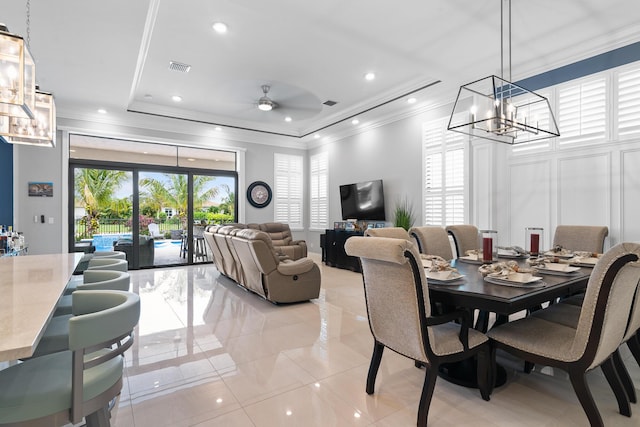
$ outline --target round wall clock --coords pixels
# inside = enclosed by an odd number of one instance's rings
[[[267,206],[271,202],[272,196],[272,191],[270,187],[267,183],[260,181],[255,181],[248,186],[247,192],[247,196],[249,203],[253,206],[257,208],[262,208]]]

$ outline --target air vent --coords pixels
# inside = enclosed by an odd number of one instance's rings
[[[169,66],[169,70],[185,73],[189,72],[191,67],[190,65],[181,63],[174,61],[170,61]]]
[[[324,102],[323,101],[323,105],[329,106],[333,106],[337,104],[337,102],[336,101],[328,100]]]

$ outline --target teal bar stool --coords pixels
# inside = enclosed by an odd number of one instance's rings
[[[96,251],[92,254],[94,258],[102,258],[119,259],[126,260],[126,256],[125,252],[121,251]]]
[[[95,270],[89,269],[84,272],[82,282],[75,285],[75,290],[119,290],[128,291],[130,284],[130,275],[126,272],[106,270]],[[54,318],[58,316],[72,314],[72,299],[71,294],[65,294],[59,300],[54,313]]]
[[[127,272],[128,270],[128,265],[127,261],[122,259],[106,258],[93,258],[89,260],[87,268],[83,271],[94,270],[103,270]],[[65,290],[64,294],[68,295],[77,289],[77,286],[83,281],[77,280],[70,280]]]
[[[62,426],[69,423],[78,424],[85,418],[87,427],[102,427],[110,425],[108,404],[121,392],[123,381],[124,352],[133,344],[133,330],[139,321],[140,311],[140,300],[138,295],[129,292],[105,291],[79,291],[74,294],[74,310],[78,314],[69,320],[69,350],[31,359],[0,371],[0,426]]]

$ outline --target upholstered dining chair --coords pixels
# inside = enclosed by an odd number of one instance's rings
[[[417,227],[413,227],[409,230],[409,234],[416,240],[420,253],[430,255],[436,255],[441,257],[446,260],[450,260],[453,258],[453,254],[448,233],[443,227],[437,226],[421,226]]]
[[[417,364],[425,366],[426,372],[418,409],[417,426],[426,426],[430,404],[435,386],[438,370],[442,363],[458,361],[478,355],[478,382],[482,398],[489,401],[488,348],[488,342],[485,335],[469,327],[471,319],[467,311],[450,312],[440,316],[433,316],[430,309],[429,293],[425,275],[416,246],[408,240],[393,238],[354,236],[346,241],[345,250],[348,255],[360,257],[362,267],[365,297],[370,329],[374,339],[374,347],[366,383],[366,393],[374,393],[375,381],[385,347],[412,360]]]
[[[138,322],[140,314],[140,300],[138,295],[129,292],[113,291],[79,291],[74,294],[74,302],[78,315],[69,321],[69,350],[31,359],[0,371],[0,425],[23,426],[61,426],[69,423],[78,424],[84,416],[87,427],[110,426],[108,410],[109,402],[120,393],[123,383],[124,352],[133,344],[133,330]]]
[[[622,344],[627,344],[638,365],[640,365],[640,343],[638,340],[638,335],[640,331],[640,262],[634,262],[626,265],[619,274],[626,274],[626,280],[635,281],[637,288],[633,301],[630,315],[625,334],[622,340]],[[572,327],[577,328],[580,316],[581,309],[581,305],[576,304],[577,298],[569,298],[544,310],[537,311],[532,315],[542,319]],[[626,392],[629,401],[633,403],[637,403],[637,397],[635,388],[618,350],[613,353],[613,361],[618,375]],[[620,277],[615,280],[621,280],[624,278]],[[580,298],[580,302],[583,302],[584,298]]]
[[[599,260],[590,276],[582,306],[567,304],[564,315],[558,307],[563,304],[555,304],[548,308],[524,318],[495,327],[486,334],[492,339],[492,360],[495,365],[496,349],[502,349],[529,362],[559,368],[568,372],[574,390],[592,426],[603,426],[603,421],[589,389],[585,374],[594,368],[601,367],[616,396],[621,414],[630,415],[625,393],[616,374],[616,367],[612,357],[625,338],[627,327],[640,277],[640,269],[637,262],[640,258],[640,244],[622,243],[608,250]],[[571,310],[575,314],[567,315]]]
[[[403,239],[411,241],[411,237],[405,229],[401,227],[385,227],[383,228],[370,228],[365,230],[364,235],[374,237],[382,237]]]
[[[558,225],[555,230],[553,242],[554,246],[561,246],[564,248],[575,251],[582,251],[598,253],[603,253],[605,239],[608,235],[608,226],[592,226],[570,225]]]
[[[445,228],[448,233],[453,237],[457,253],[457,257],[465,256],[468,250],[474,250],[478,249],[478,239],[479,231],[476,226],[467,224],[460,224],[458,225],[450,225]]]

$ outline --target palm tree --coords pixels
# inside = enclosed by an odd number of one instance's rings
[[[144,178],[140,180],[140,185],[150,193],[154,193],[160,196],[165,204],[174,208],[177,210],[177,214],[184,226],[186,225],[186,221],[188,209],[188,177],[184,174],[163,174],[166,180],[159,180],[155,178]],[[215,197],[218,193],[218,187],[208,185],[216,178],[211,176],[195,175],[193,182],[193,210],[201,209],[203,203]]]
[[[99,230],[99,220],[101,212],[110,206],[115,193],[128,178],[127,172],[122,171],[101,169],[77,168],[74,177],[76,198],[85,209],[85,215],[81,220],[87,227],[87,234],[92,235]]]
[[[219,207],[222,210],[227,214],[234,216],[235,204],[235,193],[231,191],[229,185],[225,184],[220,186],[225,191],[226,195],[223,199]]]

